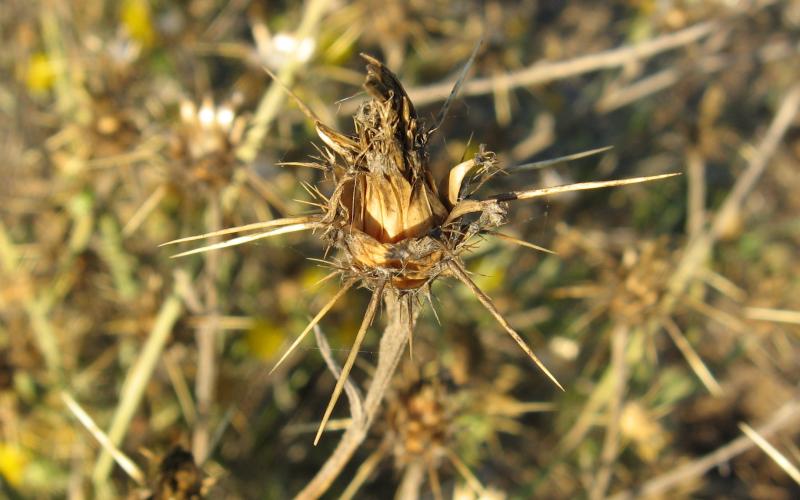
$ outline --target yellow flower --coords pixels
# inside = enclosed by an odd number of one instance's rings
[[[122,5],[120,13],[120,21],[130,37],[138,42],[144,47],[149,47],[154,43],[156,35],[153,25],[152,17],[150,7],[147,0],[125,0]]]
[[[17,446],[9,443],[0,442],[0,473],[11,485],[15,487],[19,486],[22,480],[24,471],[29,461],[29,457],[27,453]]]
[[[283,330],[272,323],[265,320],[258,320],[252,328],[248,330],[245,336],[245,343],[250,354],[264,360],[272,360],[277,353],[283,342],[284,335]]]
[[[33,54],[28,62],[27,71],[25,77],[26,84],[29,89],[34,92],[43,93],[49,91],[52,87],[54,83],[56,74],[55,68],[53,62],[45,52],[38,52]]]

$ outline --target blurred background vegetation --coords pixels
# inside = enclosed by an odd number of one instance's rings
[[[466,261],[476,280],[558,376],[567,392],[556,392],[467,291],[446,279],[436,284],[415,331],[413,360],[406,361],[367,441],[330,492],[389,499],[396,491],[425,498],[626,498],[639,495],[779,499],[800,497],[800,264],[800,118],[800,2],[747,0],[483,1],[308,0],[300,3],[238,0],[4,0],[0,13],[0,145],[0,498],[189,498],[202,489],[208,498],[289,498],[311,479],[335,447],[337,430],[328,431],[316,448],[311,439],[334,382],[313,340],[272,375],[265,375],[282,351],[341,284],[326,281],[322,247],[312,235],[284,237],[175,261],[161,244],[172,239],[308,211],[306,188],[321,181],[317,171],[276,165],[318,155],[313,126],[265,73],[266,65],[327,123],[347,132],[362,94],[363,51],[379,58],[401,78],[421,114],[431,124],[478,39],[484,37],[477,59],[431,150],[433,170],[442,172],[486,144],[507,167],[604,146],[614,148],[599,156],[498,178],[490,192],[681,171],[676,180],[520,202],[511,210],[514,236],[554,250],[555,256],[487,240]],[[322,323],[334,356],[342,360],[361,319],[368,293],[350,292]],[[353,376],[363,387],[375,363],[381,320],[372,329]],[[100,437],[117,446],[133,465],[118,467]]]

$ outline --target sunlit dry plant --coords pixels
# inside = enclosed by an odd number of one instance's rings
[[[582,261],[592,266],[596,282],[561,288],[553,292],[556,298],[589,298],[593,300],[591,310],[572,328],[576,331],[581,331],[593,320],[604,313],[608,313],[612,320],[634,324],[654,313],[656,304],[663,294],[665,284],[672,266],[667,241],[663,239],[655,241],[650,240],[638,242],[621,235],[610,237],[604,234],[593,234],[559,225],[558,232],[562,236],[560,245],[565,252],[577,251]],[[562,248],[558,248],[559,254],[563,256]]]
[[[373,57],[362,55],[367,64],[366,90],[371,98],[355,113],[355,136],[344,135],[323,124],[298,100],[300,107],[315,123],[317,133],[326,146],[315,161],[292,165],[320,169],[335,186],[328,196],[315,186],[306,186],[319,210],[314,214],[262,222],[173,241],[177,243],[215,236],[268,229],[182,253],[177,256],[220,249],[282,234],[308,230],[317,231],[330,249],[338,249],[338,258],[328,262],[334,269],[330,277],[340,276],[343,280],[342,288],[319,312],[277,363],[282,363],[346,291],[358,283],[372,291],[372,298],[316,435],[317,442],[341,393],[365,335],[384,293],[393,292],[411,307],[414,298],[429,294],[431,282],[440,277],[454,277],[468,287],[481,303],[542,371],[561,389],[560,384],[531,349],[498,311],[493,302],[473,281],[466,270],[460,256],[471,247],[477,236],[490,235],[525,246],[540,248],[495,231],[505,223],[509,202],[540,197],[558,193],[636,183],[665,178],[675,174],[602,182],[582,183],[541,189],[516,191],[478,199],[475,192],[503,168],[498,165],[494,154],[482,148],[474,157],[455,166],[442,178],[436,179],[431,171],[426,147],[430,137],[440,126],[450,100],[445,105],[433,128],[428,128],[420,121],[408,96],[394,74]]]
[[[467,384],[459,384],[446,375],[437,362],[418,365],[416,361],[404,364],[387,396],[386,407],[381,418],[376,424],[374,434],[380,438],[374,452],[361,465],[343,494],[342,498],[352,498],[385,459],[391,457],[395,469],[402,478],[396,497],[417,496],[427,477],[428,488],[433,492],[434,498],[443,498],[440,476],[450,468],[465,482],[467,491],[483,497],[488,490],[470,469],[469,462],[476,462],[483,449],[493,448],[499,451],[499,433],[518,434],[522,425],[516,420],[527,413],[553,410],[551,403],[522,402],[514,398],[512,392],[523,378],[521,371],[510,365],[504,366],[497,377],[490,380],[476,379]]]
[[[204,481],[203,473],[195,463],[191,453],[179,446],[177,446],[171,450],[160,460],[152,495],[147,498],[155,500],[165,498],[180,500],[198,500],[204,497],[205,492],[208,488],[207,481]]]
[[[588,311],[579,317],[568,329],[574,332],[583,332],[592,324],[604,318],[615,324],[638,331],[643,331],[641,327],[659,315],[659,303],[668,295],[667,286],[670,274],[675,268],[675,254],[669,250],[667,240],[663,239],[635,242],[619,234],[615,239],[604,234],[591,235],[561,226],[559,230],[564,248],[575,245],[593,253],[583,260],[594,267],[598,282],[558,288],[554,293],[555,298],[587,299],[590,304]],[[721,387],[710,370],[689,342],[674,319],[658,319],[688,364],[711,394],[721,394]],[[656,354],[655,336],[644,336],[646,348],[641,354],[646,354],[651,362],[655,364]],[[703,310],[712,309],[701,301],[695,302],[684,300],[684,304]],[[721,278],[710,273],[707,281],[719,283]]]
[[[215,105],[210,98],[205,98],[199,107],[191,100],[183,100],[180,105],[180,125],[174,128],[170,144],[170,155],[176,164],[172,170],[177,182],[182,185],[193,185],[198,182],[218,186],[224,186],[230,183],[236,166],[235,155],[235,148],[239,143],[243,135],[246,117],[235,113],[235,102]]]

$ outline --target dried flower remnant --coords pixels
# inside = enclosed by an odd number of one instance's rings
[[[252,27],[252,34],[256,44],[258,56],[264,64],[276,71],[295,61],[299,63],[307,63],[313,55],[316,47],[316,41],[311,37],[299,38],[292,34],[283,32],[271,34],[266,24],[262,22],[255,22]]]
[[[435,465],[444,455],[443,448],[451,438],[452,428],[453,408],[447,408],[455,401],[448,398],[447,390],[439,379],[434,377],[429,380],[406,380],[404,386],[396,388],[393,397],[389,397],[385,418],[387,426],[387,437],[391,443],[391,451],[397,467],[403,467],[412,461],[422,459],[426,464]]]
[[[199,106],[189,100],[183,100],[180,104],[180,123],[173,132],[170,144],[170,155],[177,165],[173,173],[178,185],[194,185],[199,182],[216,186],[225,186],[231,181],[236,165],[234,151],[243,134],[246,118],[236,113],[236,98],[231,102],[215,105],[211,98],[205,98]]]
[[[356,136],[344,135],[323,124],[298,100],[299,106],[315,123],[317,133],[327,147],[314,162],[293,164],[322,170],[336,186],[328,197],[316,188],[310,188],[320,212],[312,215],[280,219],[238,227],[169,242],[177,243],[215,236],[244,232],[251,233],[222,242],[181,253],[175,257],[224,248],[292,232],[317,229],[328,246],[340,250],[331,277],[339,275],[345,280],[342,290],[321,309],[278,362],[276,367],[293,351],[347,289],[359,282],[372,291],[372,299],[323,417],[315,442],[317,442],[343,387],[365,334],[375,315],[379,299],[389,287],[410,302],[419,294],[429,294],[431,283],[440,276],[451,276],[463,282],[532,360],[558,387],[563,388],[522,338],[498,312],[491,298],[482,292],[470,277],[459,256],[471,247],[474,236],[496,234],[496,228],[504,224],[509,202],[565,192],[631,184],[670,177],[674,174],[601,182],[593,182],[499,194],[485,199],[474,198],[475,191],[501,170],[493,153],[482,148],[474,157],[452,168],[443,179],[435,179],[430,169],[426,145],[435,129],[427,129],[419,119],[408,96],[394,74],[373,57],[362,55],[368,65],[365,88],[372,99],[361,106],[354,116]]]
[[[498,441],[499,433],[518,434],[523,425],[516,420],[524,414],[553,410],[553,404],[518,401],[511,393],[525,377],[520,370],[510,366],[503,367],[497,377],[487,380],[477,378],[466,384],[458,383],[447,374],[453,367],[446,370],[437,362],[418,364],[411,361],[404,363],[387,396],[385,408],[372,433],[380,440],[375,450],[361,465],[343,494],[342,498],[355,498],[358,491],[370,478],[379,483],[377,470],[388,459],[392,460],[396,474],[402,477],[396,494],[409,493],[406,486],[416,491],[423,487],[425,474],[434,498],[443,498],[440,474],[452,470],[466,483],[468,491],[482,496],[489,491],[470,469],[470,463],[479,463]]]
[[[109,38],[102,38],[90,29],[73,42],[86,48],[87,53],[78,60],[64,54],[69,63],[61,67],[63,63],[55,60],[52,55],[34,59],[28,84],[34,89],[44,90],[52,87],[60,103],[57,107],[60,129],[46,144],[59,168],[71,173],[89,167],[95,168],[125,157],[140,144],[150,119],[146,109],[139,104],[147,91],[146,85],[140,74],[141,46],[126,36],[120,34]]]
[[[192,454],[181,447],[176,445],[163,459],[160,463],[153,495],[149,498],[153,500],[169,499],[180,500],[198,500],[204,497],[204,493],[207,488],[203,473],[195,463]]]

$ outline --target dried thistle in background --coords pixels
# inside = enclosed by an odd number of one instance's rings
[[[466,384],[459,384],[446,373],[454,368],[445,369],[441,361],[423,362],[416,360],[404,363],[387,396],[386,407],[373,432],[380,442],[363,462],[342,494],[342,498],[353,498],[367,481],[381,482],[379,470],[381,464],[391,457],[399,479],[396,498],[417,497],[424,488],[431,490],[435,499],[443,498],[443,484],[447,484],[453,471],[465,484],[464,492],[483,497],[493,490],[481,482],[473,470],[487,454],[500,454],[499,433],[519,434],[523,425],[516,420],[526,414],[554,410],[553,404],[519,401],[512,394],[524,377],[522,371],[509,365],[504,366],[496,378],[485,380],[478,377]],[[438,352],[427,350],[422,357],[438,359]]]
[[[193,189],[199,183],[206,183],[220,188],[233,183],[233,174],[237,165],[235,158],[235,148],[241,141],[247,117],[237,114],[236,107],[239,95],[229,101],[216,105],[211,98],[206,97],[199,107],[191,100],[185,99],[180,102],[180,123],[173,132],[170,144],[170,157],[176,165],[171,169],[176,184]]]
[[[328,277],[342,276],[343,288],[322,308],[279,361],[278,366],[347,290],[357,283],[373,291],[371,301],[322,420],[315,441],[319,439],[344,386],[367,330],[375,315],[380,298],[389,290],[406,302],[409,311],[420,294],[429,296],[430,284],[440,276],[454,277],[466,285],[499,323],[543,372],[561,389],[560,384],[519,335],[500,314],[492,301],[471,279],[459,255],[470,249],[474,237],[493,234],[504,240],[527,246],[533,245],[495,232],[505,222],[509,202],[565,192],[637,183],[669,177],[674,174],[601,182],[593,182],[499,194],[483,199],[472,198],[477,190],[502,170],[492,153],[482,147],[476,156],[453,167],[443,179],[435,179],[429,167],[426,145],[445,115],[447,102],[434,128],[428,130],[419,119],[406,93],[394,74],[373,57],[362,55],[367,64],[366,90],[373,99],[362,105],[355,116],[356,137],[344,135],[323,124],[298,100],[300,107],[315,123],[317,133],[327,147],[314,162],[292,164],[321,170],[336,185],[328,197],[316,186],[306,187],[320,211],[310,215],[280,219],[233,228],[170,242],[177,243],[226,234],[267,229],[178,254],[180,256],[224,248],[291,232],[317,230],[330,248],[339,249],[339,258],[327,262],[335,269]]]
[[[149,499],[154,500],[198,500],[203,498],[206,487],[203,478],[203,473],[196,464],[191,453],[177,445],[165,455],[160,463],[153,495]]]

